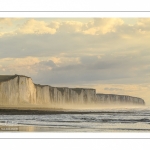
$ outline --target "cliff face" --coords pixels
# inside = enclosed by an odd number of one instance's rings
[[[94,89],[73,88],[61,87],[53,87],[46,85],[41,85],[35,84],[33,83],[31,78],[25,76],[15,75],[13,76],[0,76],[0,105],[17,105],[30,104],[35,105],[37,104],[42,105],[46,105],[49,107],[54,104],[84,104],[89,103],[87,104],[93,103],[93,104],[97,103],[101,104],[106,103],[117,102],[122,103],[122,102],[138,104],[144,104],[144,100],[138,98],[127,96],[116,95],[106,94],[96,94],[96,90]]]
[[[25,76],[21,76],[15,75],[16,76],[12,76],[4,81],[1,80],[0,85],[0,104],[5,105],[9,105],[28,104],[44,104],[42,105],[49,104],[61,104],[70,103],[70,104],[74,103],[79,104],[81,103],[82,104],[94,101],[95,99],[96,94],[95,89],[87,89],[77,88],[57,87],[53,87],[46,85],[42,85],[34,84],[31,79],[31,78]]]
[[[72,89],[65,87],[55,87],[47,86],[35,85],[36,94],[35,95],[36,99],[36,103],[39,104],[48,104],[46,103],[55,104],[64,104],[69,103],[67,104],[80,103],[87,103],[93,101],[95,98],[96,93],[94,89],[82,89],[78,88],[76,89]]]
[[[127,104],[137,104],[144,105],[145,103],[143,99],[137,97],[133,97],[125,95],[121,95],[107,94],[96,94],[97,100],[96,98],[97,103],[105,104],[107,103],[111,103],[116,104],[114,103],[120,104],[124,104],[122,103]]]
[[[30,78],[23,76],[19,76],[15,75],[2,82],[1,80],[0,85],[0,104],[6,105],[10,104],[11,105],[16,105],[20,103],[29,103],[33,104],[36,103],[36,91],[35,86]]]

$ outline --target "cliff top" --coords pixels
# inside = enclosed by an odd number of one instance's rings
[[[94,90],[96,89],[88,88],[71,88],[69,89],[78,90],[85,90],[83,89],[90,90]]]
[[[96,93],[96,95],[106,95],[119,96],[128,96],[134,98],[142,99],[143,100],[142,98],[131,96],[127,95],[123,95],[113,94],[108,94],[100,93]]]
[[[12,79],[16,77],[16,75],[0,75],[0,82],[6,81]]]
[[[23,77],[31,78],[23,75],[19,75],[15,74],[16,75],[0,75],[0,82],[8,81],[9,80],[13,79],[18,76]]]

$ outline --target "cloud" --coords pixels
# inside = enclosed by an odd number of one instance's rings
[[[34,19],[30,19],[24,23],[16,32],[23,34],[55,34],[56,32],[57,24],[56,26],[56,24],[52,23],[53,27],[56,27],[56,28],[53,28],[49,26],[46,22],[42,21],[38,21]]]
[[[85,42],[86,44],[87,39],[83,37],[78,34],[73,35],[71,34],[46,34],[38,35],[31,34],[27,35],[22,35],[12,36],[0,38],[0,46],[1,44],[0,53],[0,57],[17,57],[36,56],[41,56],[41,57],[58,55],[64,52],[64,53],[77,54],[81,53],[81,50],[83,50],[83,48],[86,48],[87,46],[85,47]],[[84,52],[84,51],[82,52],[83,54]]]
[[[85,83],[89,83],[93,82],[98,84],[99,83],[119,83],[123,84],[130,83],[147,83],[149,79],[149,66],[145,65],[150,62],[147,58],[144,63],[144,60],[139,60],[141,61],[137,62],[138,58],[134,58],[127,55],[126,57],[122,56],[118,56],[106,55],[102,56],[99,58],[96,56],[90,56],[82,55],[84,56],[76,57],[65,57],[60,56],[59,61],[60,62],[55,63],[55,65],[53,61],[47,61],[41,62],[37,65],[36,66],[37,70],[42,67],[42,71],[37,71],[36,79],[41,78],[41,83],[46,84],[44,83],[55,84],[62,84]],[[45,74],[45,78],[42,79],[43,74]]]
[[[57,21],[51,21],[48,25],[48,27],[52,28],[57,29],[59,28],[61,23]]]
[[[14,28],[13,23],[17,20],[19,19],[15,18],[0,18],[0,38],[4,36],[10,36],[15,35],[14,31],[12,29]]]
[[[39,59],[35,57],[27,57],[25,58],[6,58],[0,59],[1,68],[2,70],[0,72],[2,74],[23,74],[28,76],[28,74],[31,75],[36,73],[35,70],[32,69],[32,66],[40,61],[39,60]]]
[[[149,23],[150,22],[148,18],[139,18],[137,22],[133,24],[126,23],[123,19],[119,18],[102,18],[88,19],[90,20],[86,22],[76,21],[78,20],[72,21],[74,20],[62,21],[61,20],[55,21],[47,21],[35,19],[26,19],[24,23],[22,20],[22,24],[20,21],[18,24],[15,24],[15,20],[17,20],[17,18],[1,18],[0,20],[1,26],[2,24],[9,25],[15,25],[17,26],[13,28],[5,33],[6,35],[10,34],[14,35],[19,34],[51,34],[68,33],[66,34],[73,33],[78,33],[92,35],[102,35],[116,32],[120,34],[121,33],[123,38],[124,37],[129,37],[127,38],[134,36],[134,33],[139,34],[147,34],[147,32],[145,32],[150,30]],[[3,26],[3,28],[7,28],[5,27]]]
[[[104,88],[104,90],[113,91],[122,91],[124,89],[116,88],[106,88],[108,87]]]
[[[15,19],[11,18],[0,18],[0,26],[3,25],[8,26],[12,25],[12,21]]]
[[[63,22],[62,22],[58,31],[59,32],[71,33],[78,32],[82,32],[82,29],[83,23],[82,23],[78,21],[65,21]]]
[[[149,30],[150,28],[149,26],[150,22],[150,18],[139,18],[137,24],[138,27],[146,27],[144,28]]]
[[[85,28],[83,32],[85,34],[97,35],[101,34],[105,34],[110,32],[114,32],[116,31],[116,27],[119,26],[123,25],[123,23],[124,23],[122,19],[114,18],[98,18],[94,19],[94,20],[90,22],[85,25]]]
[[[56,67],[56,65],[52,60],[48,60],[46,61],[41,61],[37,63],[35,63],[32,67],[32,69],[36,71],[37,73],[43,71],[47,70],[51,70],[52,68]]]

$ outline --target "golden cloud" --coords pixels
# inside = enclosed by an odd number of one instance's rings
[[[82,34],[97,35],[106,34],[111,32],[115,32],[125,39],[130,39],[130,37],[135,36],[133,35],[138,36],[135,34],[146,35],[150,30],[149,23],[150,25],[150,19],[148,18],[144,18],[138,19],[137,23],[133,24],[135,25],[130,25],[119,18],[96,18],[92,20],[90,18],[88,22],[72,21],[53,21],[47,22],[39,20],[34,19],[30,19],[25,22],[23,22],[23,18],[21,24],[21,25],[15,23],[15,17],[14,19],[8,18],[0,18],[0,23],[4,25],[3,26],[3,28],[8,29],[6,28],[8,27],[3,24],[13,24],[14,28],[11,30],[5,30],[5,33],[2,29],[0,32],[0,36],[8,35],[13,36],[17,34],[55,34],[58,32],[71,33],[75,33],[77,32]]]
[[[19,30],[18,28],[18,32],[24,34],[54,34],[56,33],[56,29],[54,28],[49,27],[47,23],[43,21],[39,21],[32,19],[28,20],[28,21],[24,23],[25,24],[21,26]]]
[[[6,25],[12,25],[12,21],[15,19],[12,18],[0,18],[0,24],[3,25],[1,24]]]
[[[7,64],[7,67],[18,67],[23,66],[24,67],[25,66],[34,65],[34,64],[39,62],[39,59],[35,57],[26,57],[24,58],[6,58],[0,59],[0,62],[3,66],[3,64]]]
[[[24,58],[6,58],[0,59],[0,64],[1,64],[0,68],[4,71],[9,71],[9,73],[16,74],[16,73],[21,74],[25,74],[27,73],[32,74],[36,74],[36,71],[32,69],[32,66],[35,64],[40,62],[38,58],[36,57],[26,57]]]
[[[119,26],[120,26],[124,23],[122,19],[116,18],[97,18],[92,21],[94,22],[90,22],[85,25],[85,29],[86,28],[83,32],[85,34],[97,35],[100,34],[105,34],[109,32],[114,32],[116,31],[116,27]]]
[[[81,32],[82,30],[83,23],[76,21],[64,21],[63,23],[62,21],[59,31],[68,32]]]

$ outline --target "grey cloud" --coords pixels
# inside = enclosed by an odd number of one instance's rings
[[[42,65],[53,67],[57,66],[56,65],[52,60],[47,60],[49,61],[41,61],[41,62],[37,64]]]
[[[53,68],[53,71],[61,72],[62,71],[72,71],[83,70],[85,66],[86,65],[80,64],[75,64],[69,65],[71,64],[65,64],[67,65],[63,65],[58,67]]]
[[[40,71],[44,72],[45,70],[49,70],[56,67],[56,65],[53,61],[49,60],[47,61],[42,61],[33,65],[34,66],[31,66],[33,70],[37,71],[38,72],[42,72]]]
[[[82,40],[84,39],[82,38],[77,39],[75,38],[79,36],[75,34],[74,35],[64,34],[57,34],[53,35],[47,34],[43,34],[45,35],[22,35],[7,37],[0,38],[0,46],[1,44],[0,51],[0,56],[1,58],[10,57],[17,57],[36,56],[41,56],[39,57],[45,56],[49,56],[56,55],[63,52],[78,53],[85,45]]]
[[[116,88],[104,88],[104,90],[113,91],[122,91],[124,89]]]
[[[86,64],[90,64],[90,65],[100,60],[99,59],[97,56],[83,56],[81,57],[80,58],[81,63]]]
[[[134,33],[135,34],[136,33],[138,29],[137,26],[131,26],[127,24],[122,24],[124,25],[118,26],[116,28],[116,32],[120,34],[120,35],[124,33],[130,35],[132,35]]]
[[[0,39],[0,58],[13,57],[17,57],[36,56],[41,57],[58,55],[61,53],[65,53],[72,56],[77,55],[75,56],[80,56],[86,54],[93,54],[98,55],[103,53],[107,54],[112,53],[121,53],[125,51],[129,52],[133,50],[138,50],[149,49],[149,45],[144,43],[143,44],[144,40],[143,41],[136,44],[131,41],[120,38],[120,35],[117,33],[110,33],[103,35],[94,36],[88,35],[84,35],[80,33],[59,33],[52,35],[48,34],[38,35],[24,35],[8,36],[1,38]]]
[[[136,59],[134,60],[133,58],[133,60],[129,57],[112,57],[110,58],[111,55],[107,55],[109,56],[104,56],[100,59],[92,59],[94,58],[98,58],[95,56],[91,56],[91,59],[90,58],[90,56],[85,56],[82,58],[81,56],[81,64],[75,64],[71,65],[69,64],[65,64],[65,66],[55,66],[50,70],[43,70],[43,72],[39,72],[36,78],[36,81],[38,81],[40,77],[40,80],[40,81],[45,84],[47,83],[52,84],[63,84],[88,83],[92,82],[103,83],[136,83],[136,82],[140,83],[145,82],[147,78],[146,74],[143,73],[143,69],[140,65],[141,61],[135,63]],[[139,70],[133,70],[134,67],[139,67]],[[43,79],[42,77],[44,73],[45,77]],[[90,61],[92,62],[88,61],[89,60],[92,60]],[[143,76],[143,78],[140,77]]]

